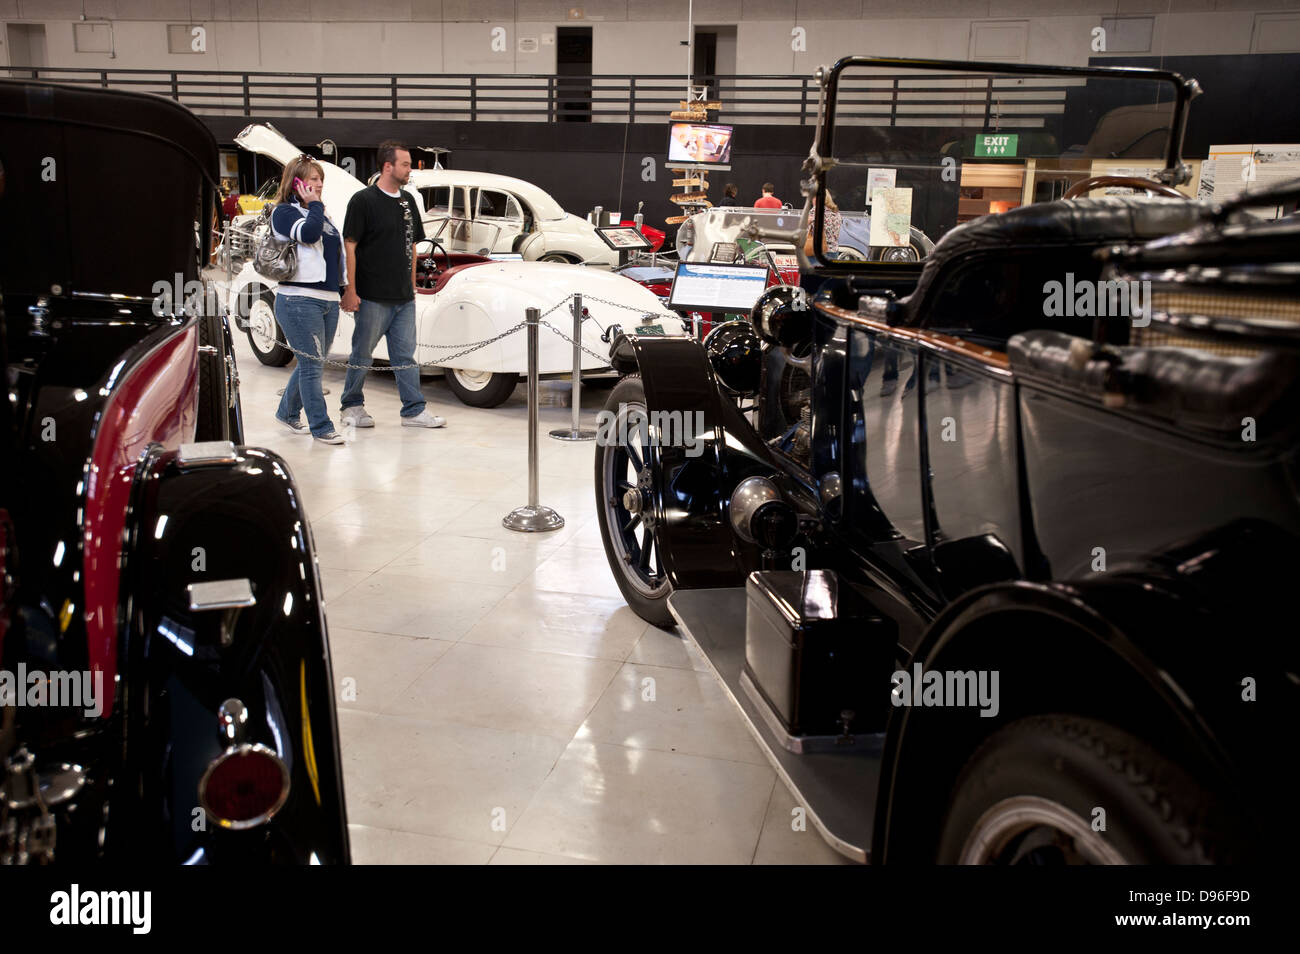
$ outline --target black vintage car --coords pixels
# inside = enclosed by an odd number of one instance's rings
[[[609,562],[630,605],[650,622],[679,627],[699,647],[800,805],[831,845],[857,860],[997,864],[1237,862],[1295,850],[1285,807],[1292,799],[1297,755],[1286,739],[1300,709],[1300,674],[1291,590],[1300,573],[1300,220],[1258,221],[1254,211],[1295,208],[1295,186],[1216,206],[1177,191],[1193,174],[1179,157],[1194,82],[1164,71],[845,58],[821,74],[821,112],[804,191],[860,208],[869,167],[896,167],[897,189],[875,196],[873,214],[943,237],[923,264],[839,263],[823,252],[821,212],[813,222],[815,273],[827,280],[808,307],[795,289],[769,289],[747,321],[717,327],[705,341],[620,335],[610,349],[625,376],[605,405],[614,438],[596,449],[596,504]],[[1011,173],[1022,199],[991,215],[986,184]],[[912,106],[900,89],[929,97],[924,109]]]
[[[6,379],[0,423],[0,864],[67,862],[178,864],[347,863],[349,851],[329,652],[312,536],[293,477],[275,453],[243,446],[236,371],[227,322],[199,281],[214,201],[219,152],[210,131],[189,111],[161,97],[0,80],[0,356]]]

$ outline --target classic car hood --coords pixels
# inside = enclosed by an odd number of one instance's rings
[[[632,279],[600,269],[556,263],[532,262],[490,262],[457,272],[438,295],[449,300],[492,302],[493,309],[517,309],[521,321],[527,307],[537,307],[544,313],[574,293],[582,294],[584,307],[603,330],[613,323],[625,327],[646,323],[641,319],[648,315],[661,321],[669,335],[682,333],[679,316],[665,310],[658,297]],[[570,313],[566,307],[548,317],[553,325],[559,316],[561,329],[571,327]]]

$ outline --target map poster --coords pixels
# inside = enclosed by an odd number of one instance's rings
[[[891,188],[882,190],[874,196],[870,227],[870,245],[874,247],[905,246],[910,245],[910,232],[913,189],[909,188]]]
[[[896,182],[897,170],[893,168],[869,168],[867,180],[867,211],[871,210],[872,199],[878,191],[895,188]]]

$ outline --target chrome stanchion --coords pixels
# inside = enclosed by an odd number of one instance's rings
[[[574,293],[572,305],[574,318],[573,333],[573,357],[572,418],[571,427],[554,429],[549,432],[551,437],[567,441],[579,441],[594,440],[595,432],[591,430],[582,430],[580,426],[581,366],[581,349],[583,310],[581,293]]]
[[[540,309],[529,307],[526,311],[528,352],[528,433],[529,471],[529,501],[527,505],[515,509],[503,518],[502,523],[508,529],[525,532],[534,532],[555,530],[564,527],[564,519],[552,509],[539,504],[538,473],[538,383],[539,376],[538,341]]]

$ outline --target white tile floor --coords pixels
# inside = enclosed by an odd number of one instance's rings
[[[540,496],[567,520],[562,530],[537,536],[506,531],[500,518],[527,501],[525,388],[497,410],[470,409],[459,403],[440,378],[424,381],[425,394],[449,427],[431,431],[399,427],[397,394],[390,375],[371,374],[365,402],[378,423],[344,447],[325,446],[285,431],[270,418],[290,370],[259,365],[242,335],[236,340],[247,441],[280,453],[293,469],[312,521],[325,591],[335,680],[340,692],[340,726],[354,861],[362,863],[562,864],[581,863],[839,863],[842,859],[812,830],[791,830],[793,802],[698,654],[674,633],[647,624],[626,608],[607,565],[594,515],[592,443],[558,442],[545,434],[570,420],[568,382],[542,382]],[[336,424],[342,371],[326,370],[327,401]],[[592,417],[609,392],[594,387],[584,394],[584,411]],[[654,701],[644,701],[646,680],[654,679]]]

